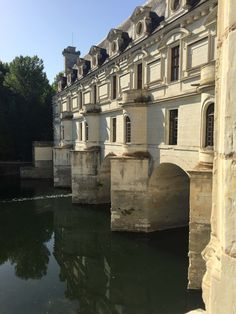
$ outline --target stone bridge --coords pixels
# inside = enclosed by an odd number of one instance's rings
[[[74,203],[85,204],[111,203],[111,231],[150,232],[189,225],[189,288],[200,288],[205,265],[200,254],[210,239],[210,229],[214,120],[216,40],[216,23],[217,13],[215,0],[182,2],[177,11],[172,9],[172,1],[156,1],[150,1],[150,6],[137,7],[124,29],[112,29],[104,42],[97,46],[92,46],[88,54],[81,58],[74,47],[67,47],[63,52],[65,59],[65,73],[59,84],[59,92],[54,98],[54,186],[68,186],[72,188],[72,199]],[[148,26],[142,33],[139,26],[146,25],[146,20],[153,24],[154,33]]]

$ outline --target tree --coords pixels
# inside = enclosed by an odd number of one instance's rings
[[[7,134],[11,137],[11,142],[8,141],[7,145],[12,147],[13,151],[7,159],[11,159],[30,160],[32,156],[32,142],[38,140],[52,140],[52,105],[51,101],[54,93],[52,88],[49,83],[44,70],[43,61],[36,56],[32,57],[27,56],[25,57],[21,56],[15,58],[7,67],[5,71],[0,70],[3,74],[4,79],[3,79],[2,87],[7,91],[8,96],[6,101],[8,108],[8,115],[3,118],[7,120],[8,130]],[[0,135],[0,159],[7,157],[2,152],[6,149],[1,149],[1,146],[4,147],[3,142],[1,145],[1,137]],[[0,134],[6,133],[2,132],[2,128],[0,124]],[[0,77],[0,87],[1,85],[1,75]],[[0,120],[2,115],[0,111]]]
[[[57,92],[58,88],[58,82],[60,79],[61,78],[65,75],[64,74],[62,71],[58,73],[54,79],[53,84],[52,82],[52,87],[55,93]]]

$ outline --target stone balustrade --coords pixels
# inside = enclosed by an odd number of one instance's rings
[[[150,96],[148,90],[142,89],[132,89],[130,90],[124,91],[122,94],[122,101],[120,104],[120,105],[124,105],[128,103],[130,104],[131,103],[137,104],[138,103],[148,103],[150,100]]]

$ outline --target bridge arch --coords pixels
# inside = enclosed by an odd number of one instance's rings
[[[162,163],[156,167],[155,167],[148,181],[149,216],[152,228],[156,230],[174,228],[188,225],[189,221],[189,214],[190,208],[189,204],[190,184],[190,180],[187,172],[177,165],[172,163]]]

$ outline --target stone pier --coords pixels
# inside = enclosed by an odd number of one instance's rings
[[[72,152],[72,200],[74,203],[87,204],[101,204],[110,203],[110,162],[109,157],[104,160],[101,165],[100,148],[98,147],[91,147],[84,150]]]
[[[189,279],[188,288],[191,289],[200,289],[201,287],[203,276],[206,270],[206,266],[201,254],[206,246],[210,239],[210,221],[212,201],[212,166],[203,166],[199,165],[194,171],[189,172],[190,176],[190,211],[189,234],[189,260],[188,281]]]
[[[186,173],[181,169],[175,165],[169,164],[161,164],[153,171],[151,171],[151,161],[149,158],[131,157],[123,157],[121,158],[112,158],[111,163],[111,227],[113,231],[151,232],[152,231],[169,229],[188,225],[189,217],[189,179]]]
[[[53,162],[54,182],[54,186],[57,187],[71,187],[71,154],[70,152],[72,148],[71,146],[63,146],[59,147],[54,147],[53,152]]]

